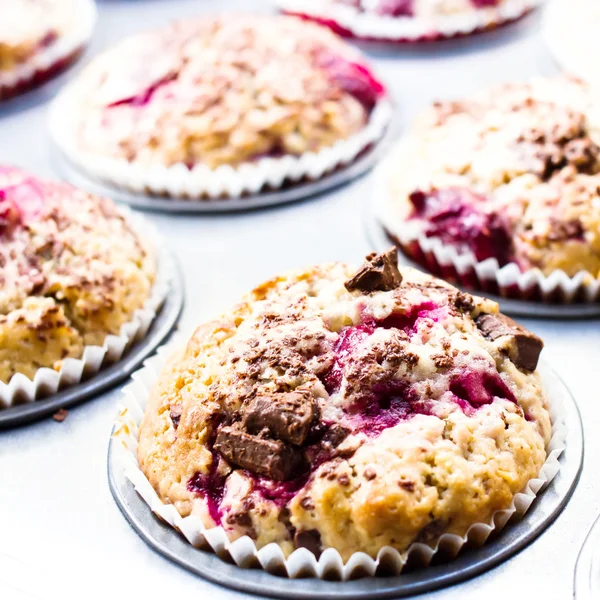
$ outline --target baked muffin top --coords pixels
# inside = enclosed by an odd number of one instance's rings
[[[222,15],[177,22],[161,29],[129,38],[95,60],[80,77],[73,90],[77,98],[76,144],[82,151],[101,157],[119,158],[142,166],[182,164],[191,167],[200,164],[213,168],[223,165],[235,166],[264,157],[277,157],[315,151],[352,136],[364,127],[375,104],[384,92],[383,87],[372,75],[360,54],[327,29],[292,17],[249,15]]]
[[[68,30],[76,25],[74,17],[74,8],[79,0],[0,0],[0,72],[11,70],[20,64],[24,63],[39,51],[49,46]]]
[[[417,122],[411,135],[401,141],[392,156],[386,183],[383,224],[391,231],[400,223],[430,237],[437,237],[465,252],[471,252],[479,261],[495,257],[502,266],[513,261],[523,270],[537,267],[547,274],[559,268],[571,276],[582,270],[600,276],[600,169],[597,122],[592,111],[592,95],[582,83],[565,77],[496,87],[468,99],[435,103]]]
[[[90,195],[65,184],[39,179],[19,169],[0,167],[0,381],[8,382],[14,373],[22,373],[31,378],[39,367],[58,367],[65,357],[80,358],[84,345],[102,345],[107,334],[118,334],[122,325],[131,319],[135,310],[142,307],[149,296],[155,276],[155,261],[151,248],[135,233],[112,201]]]
[[[232,539],[247,534],[261,547],[275,541],[287,554],[297,547],[306,547],[318,554],[324,548],[335,547],[345,559],[358,550],[373,556],[386,544],[404,552],[415,541],[427,542],[445,532],[464,534],[472,523],[487,521],[496,510],[506,508],[544,463],[552,429],[547,404],[536,369],[542,341],[500,313],[496,303],[459,292],[453,286],[409,268],[398,270],[395,249],[381,255],[370,255],[360,269],[343,264],[327,264],[275,278],[256,288],[235,309],[198,328],[185,348],[173,355],[152,391],[140,430],[138,450],[139,465],[163,501],[174,505],[182,515],[197,514],[207,526],[222,525]]]

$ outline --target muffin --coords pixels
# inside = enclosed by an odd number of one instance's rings
[[[275,278],[254,289],[236,308],[197,329],[186,346],[172,356],[152,389],[139,431],[138,462],[162,502],[174,506],[181,516],[196,515],[207,528],[222,526],[231,540],[248,534],[258,549],[270,543],[278,544],[286,555],[303,546],[318,555],[325,548],[335,548],[345,561],[359,550],[374,558],[385,545],[404,553],[414,542],[433,543],[443,533],[465,534],[474,523],[489,522],[496,511],[506,509],[543,466],[552,429],[547,400],[536,369],[543,342],[500,312],[496,303],[462,293],[450,285],[410,268],[398,269],[395,249],[379,255],[371,254],[359,269],[343,264],[327,264]]]
[[[385,90],[359,54],[327,29],[291,17],[231,14],[191,19],[127,39],[93,61],[55,108],[60,125],[55,128],[57,140],[71,159],[88,173],[117,185],[153,193],[191,197],[235,195],[307,176],[317,178],[323,171],[351,161],[381,134],[381,128],[388,117],[381,112]]]
[[[557,78],[496,87],[468,99],[436,103],[420,118],[410,134],[400,142],[382,172],[382,178],[376,190],[379,216],[384,227],[410,257],[424,264],[423,241],[438,240],[440,253],[452,251],[459,261],[478,263],[492,259],[499,268],[515,264],[519,273],[536,272],[547,278],[559,270],[567,278],[577,277],[595,286],[600,276],[600,170],[597,121],[593,113],[591,92],[581,83],[573,79]],[[457,273],[446,273],[457,280]]]
[[[94,3],[90,0],[0,0],[0,100],[7,98],[45,80],[68,65],[78,54],[91,34],[95,18]]]
[[[121,326],[130,321],[136,310],[141,308],[149,297],[155,277],[155,262],[151,248],[132,229],[111,200],[95,197],[64,184],[40,179],[18,169],[1,167],[0,172],[0,382],[8,383],[17,372],[31,379],[41,366],[59,370],[65,358],[80,358],[86,346],[102,345],[108,334],[119,334]]]
[[[465,35],[494,27],[517,19],[539,4],[541,0],[274,0],[280,9],[287,13],[296,15],[325,24],[342,35],[376,41],[399,42],[428,41]]]

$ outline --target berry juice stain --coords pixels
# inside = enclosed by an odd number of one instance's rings
[[[0,189],[0,233],[9,231],[13,225],[21,224],[25,225],[36,219],[43,210],[45,191],[43,185],[32,178],[30,178],[17,184],[8,186]]]
[[[450,384],[450,390],[458,399],[467,403],[470,407],[477,408],[492,403],[495,398],[499,398],[508,400],[516,404],[517,402],[514,395],[498,374],[476,371],[464,372],[459,376],[453,379]],[[459,401],[459,405],[464,408],[463,404]]]
[[[377,102],[385,93],[385,88],[382,83],[378,81],[367,67],[325,50],[316,53],[316,65],[326,71],[334,82],[363,105],[367,112],[371,112]]]
[[[225,488],[226,478],[218,473],[218,469],[220,461],[220,457],[213,452],[213,460],[207,474],[197,473],[188,481],[187,488],[190,492],[200,495],[205,499],[209,513],[212,519],[218,524],[223,516],[223,512],[220,507],[224,496]]]
[[[510,262],[512,245],[508,232],[500,216],[494,213],[488,213],[480,209],[485,203],[485,197],[467,189],[458,187],[435,190],[429,192],[415,191],[409,196],[415,210],[411,217],[426,221],[427,227],[425,234],[429,237],[436,237],[449,244],[465,248],[473,252],[478,261],[496,258],[502,266]]]

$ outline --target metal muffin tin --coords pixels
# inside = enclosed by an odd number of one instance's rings
[[[600,595],[600,517],[598,517],[592,526],[585,540],[576,564],[574,580],[574,596],[575,600],[596,600]]]
[[[73,386],[68,387],[47,398],[16,405],[0,410],[0,430],[18,426],[49,416],[62,408],[67,408],[99,395],[131,375],[142,363],[169,335],[177,322],[183,307],[184,299],[183,282],[179,266],[173,257],[163,249],[164,262],[174,266],[168,293],[163,303],[144,338],[133,345],[121,360],[101,370],[93,376]]]
[[[317,180],[305,180],[295,183],[286,183],[281,188],[235,198],[205,199],[184,199],[156,196],[132,192],[88,175],[78,167],[52,141],[54,162],[58,172],[70,183],[91,193],[112,198],[138,209],[156,211],[178,213],[218,213],[235,212],[291,203],[326,193],[344,185],[366,174],[376,164],[393,142],[397,134],[397,119],[392,117],[386,128],[383,136],[360,153],[356,159],[346,166],[340,166]],[[391,98],[395,115],[397,112],[397,103]]]
[[[303,579],[300,585],[293,584],[288,578],[273,575],[259,569],[245,569],[223,560],[210,551],[193,548],[177,531],[154,515],[146,503],[138,494],[118,464],[116,443],[112,437],[108,452],[108,479],[112,494],[122,513],[139,536],[155,550],[182,567],[213,582],[245,592],[277,598],[335,600],[346,600],[362,598],[397,598],[430,591],[447,586],[480,574],[504,561],[535,540],[555,519],[567,503],[578,481],[582,466],[583,454],[583,434],[581,420],[575,401],[561,379],[550,369],[544,367],[544,382],[547,387],[560,390],[564,400],[564,412],[567,431],[566,447],[560,459],[561,467],[557,475],[536,498],[524,518],[509,524],[482,547],[464,551],[455,560],[390,577],[368,577],[345,582],[327,581],[314,578]]]
[[[461,288],[470,293],[479,294],[499,303],[503,313],[520,317],[543,318],[580,319],[596,317],[600,316],[600,302],[590,303],[555,304],[506,298],[496,295],[471,289]],[[366,201],[363,211],[363,220],[369,242],[376,251],[381,252],[395,245],[387,236],[370,207],[370,203]],[[398,250],[400,264],[413,267],[419,270],[427,272],[422,266],[408,258],[402,251]]]

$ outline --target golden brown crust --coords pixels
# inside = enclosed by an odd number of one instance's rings
[[[107,334],[118,334],[122,325],[131,320],[135,310],[141,308],[148,297],[155,277],[155,263],[152,251],[135,233],[110,200],[94,197],[66,185],[37,179],[20,170],[0,168],[0,380],[7,382],[14,373],[23,373],[30,378],[40,366],[57,367],[66,356],[80,358],[84,345],[102,345]]]
[[[534,80],[530,83],[497,86],[465,100],[436,102],[417,122],[411,135],[398,145],[387,180],[389,200],[386,205],[384,224],[389,231],[406,224],[430,237],[442,236],[445,243],[453,245],[462,253],[472,251],[480,262],[488,257],[497,258],[501,265],[514,262],[523,270],[538,268],[547,275],[559,268],[571,276],[585,270],[595,278],[600,276],[600,138],[591,90],[580,82],[566,77]],[[435,219],[448,219],[449,226],[433,226],[424,209],[415,206],[416,193],[427,199],[425,206],[432,206],[428,198],[453,195],[444,216],[438,208]],[[450,210],[467,212],[471,230],[451,223]],[[478,250],[474,237],[485,238],[485,228],[495,230],[489,251]]]
[[[473,522],[487,521],[497,509],[506,508],[543,464],[551,427],[546,401],[537,374],[523,370],[510,357],[511,335],[487,339],[475,323],[479,314],[497,314],[497,304],[464,294],[449,285],[408,268],[402,270],[402,281],[392,290],[363,292],[343,287],[356,270],[344,264],[330,264],[279,277],[257,287],[235,309],[197,329],[187,345],[171,359],[151,393],[139,435],[138,457],[140,466],[163,501],[174,505],[182,515],[197,514],[208,527],[219,524],[234,538],[249,534],[259,547],[274,541],[287,553],[317,536],[317,547],[336,547],[345,559],[359,549],[373,556],[386,544],[403,551],[414,541],[427,541],[446,531],[463,535]],[[291,479],[277,470],[273,480],[263,474],[268,466],[254,467],[246,455],[247,470],[224,459],[224,454],[240,460],[228,444],[238,443],[231,433],[247,426],[247,419],[238,420],[258,396],[275,400],[291,392],[316,400],[319,416],[306,441],[287,444],[286,453],[304,453],[310,467]],[[273,428],[264,431],[248,430],[258,450],[265,439],[273,449]],[[219,431],[225,431],[227,444],[214,446]]]

